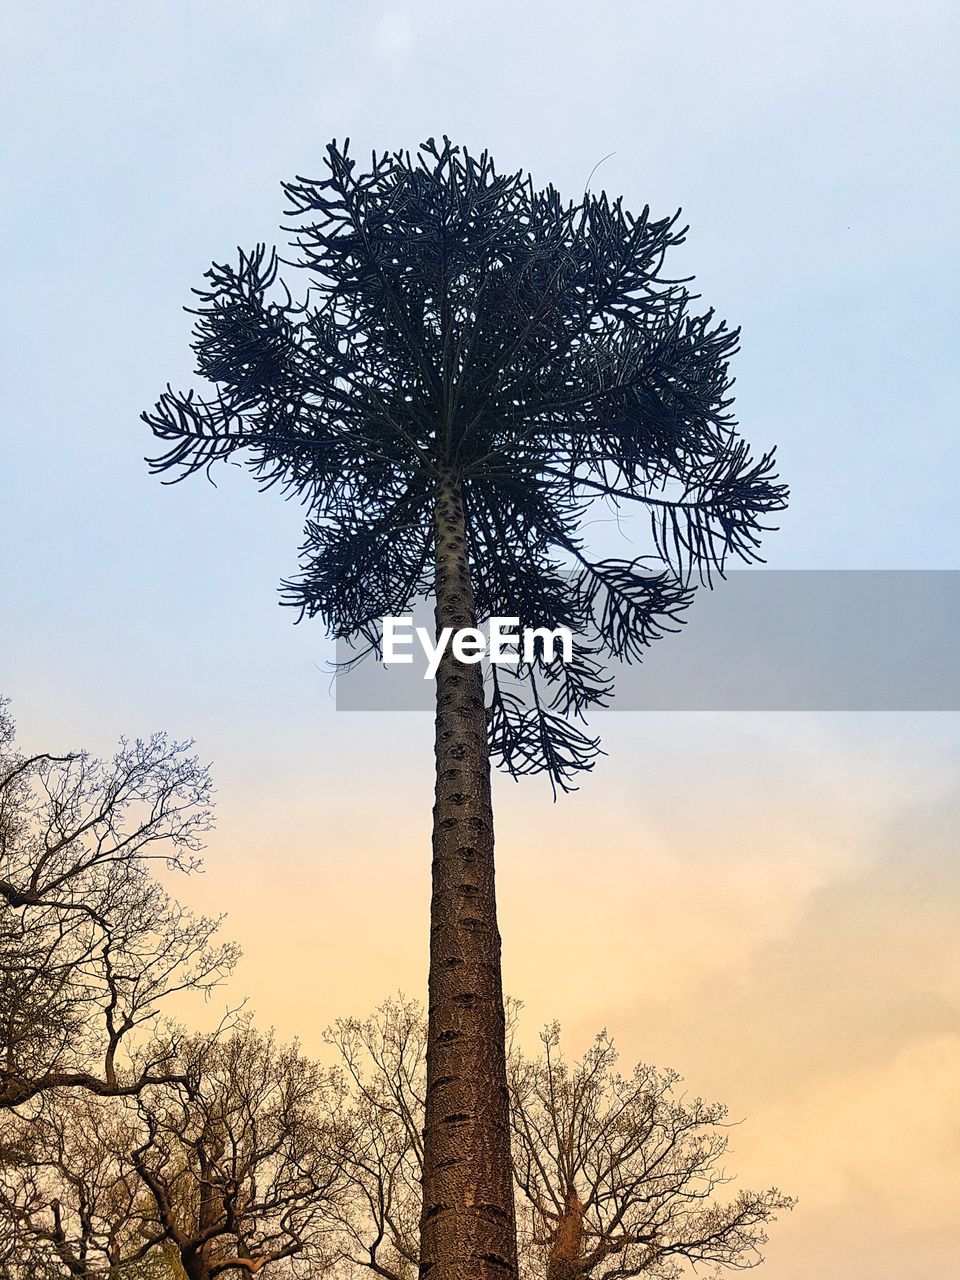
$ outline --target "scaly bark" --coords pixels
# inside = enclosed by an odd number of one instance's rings
[[[460,663],[447,646],[436,676],[436,798],[434,807],[426,1105],[420,1275],[435,1280],[505,1280],[518,1274],[505,1057],[505,1026],[494,880],[494,841],[488,744],[481,665]],[[462,489],[449,472],[439,479],[435,509],[436,627],[464,628],[477,625],[469,570]]]

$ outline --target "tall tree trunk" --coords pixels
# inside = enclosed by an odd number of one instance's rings
[[[436,798],[434,807],[426,1105],[420,1276],[436,1280],[503,1280],[518,1273],[505,1056],[505,1026],[494,881],[494,842],[486,720],[481,665],[456,661],[448,645],[436,676]],[[462,489],[448,472],[439,479],[436,503],[436,629],[475,627],[476,615],[468,564]]]

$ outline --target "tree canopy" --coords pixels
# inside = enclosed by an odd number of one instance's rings
[[[278,485],[308,509],[299,572],[284,585],[285,602],[324,621],[331,636],[377,651],[381,617],[407,613],[416,597],[433,592],[434,503],[441,477],[453,477],[463,493],[468,559],[478,619],[515,616],[523,627],[568,625],[579,638],[573,662],[521,663],[513,680],[491,669],[490,755],[514,775],[545,771],[561,787],[592,765],[599,743],[573,722],[611,695],[606,659],[638,660],[647,644],[679,623],[697,583],[709,583],[731,556],[756,561],[761,534],[787,497],[775,476],[773,450],[755,457],[733,421],[729,364],[739,336],[709,310],[698,313],[688,282],[664,275],[665,258],[685,237],[678,217],[635,216],[603,193],[566,203],[552,186],[538,191],[528,174],[499,172],[487,151],[475,155],[445,139],[409,152],[374,154],[367,171],[359,171],[347,144],[327,146],[325,178],[286,182],[295,257],[283,263],[308,273],[301,299],[280,279],[281,259],[264,245],[209,270],[196,307],[196,372],[214,386],[209,395],[168,389],[144,419],[165,447],[153,466],[181,478],[239,455],[264,487]],[[618,559],[592,557],[583,529],[584,517],[597,500],[646,511],[655,555]]]

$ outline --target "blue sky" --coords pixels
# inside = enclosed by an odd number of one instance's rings
[[[141,464],[150,442],[136,418],[169,380],[183,386],[191,377],[185,305],[211,259],[280,234],[282,177],[319,171],[323,143],[349,133],[359,154],[445,132],[576,195],[603,156],[592,182],[662,215],[681,205],[692,230],[675,266],[696,272],[704,299],[745,331],[736,369],[742,428],[760,448],[777,442],[794,501],[766,552],[773,567],[957,567],[959,530],[953,512],[957,458],[952,367],[957,172],[948,143],[956,135],[955,16],[949,4],[600,3],[590,6],[493,4],[471,10],[437,4],[149,3],[134,5],[9,4],[4,11],[6,227],[4,542],[20,548],[6,568],[6,597],[19,614],[8,662],[78,663],[67,683],[105,659],[113,681],[141,687],[144,663],[170,697],[193,669],[250,678],[251,656],[322,650],[320,636],[289,638],[289,617],[264,606],[294,562],[302,513],[228,475],[214,495],[201,483],[164,491]],[[71,655],[64,655],[52,616],[71,620]]]

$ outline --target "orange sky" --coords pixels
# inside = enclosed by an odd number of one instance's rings
[[[794,1214],[773,1228],[764,1274],[771,1279],[910,1276],[920,1253],[942,1271],[955,1252],[952,1226],[959,1192],[960,934],[956,928],[960,880],[951,833],[958,811],[953,759],[960,736],[949,716],[624,715],[603,719],[608,758],[580,793],[552,805],[543,787],[500,781],[497,788],[499,883],[506,988],[525,1002],[523,1027],[531,1038],[546,1019],[560,1018],[569,1051],[583,1048],[602,1025],[611,1030],[626,1060],[642,1059],[681,1070],[690,1091],[724,1101],[745,1123],[732,1132],[730,1167],[746,1184],[778,1185],[801,1201]],[[345,785],[334,791],[310,783],[305,760],[283,781],[266,773],[261,791],[219,771],[220,825],[208,851],[207,872],[182,895],[204,907],[229,911],[228,931],[247,953],[230,991],[249,995],[258,1020],[320,1052],[322,1027],[339,1014],[363,1015],[397,988],[420,998],[425,984],[430,772],[428,717],[339,714],[325,720],[315,762],[336,754]]]

